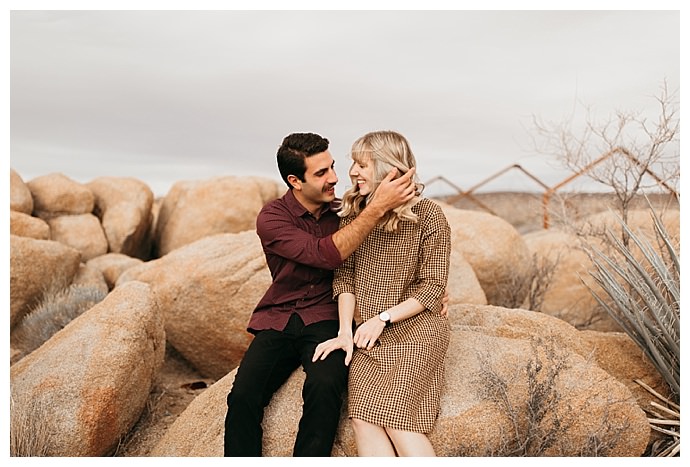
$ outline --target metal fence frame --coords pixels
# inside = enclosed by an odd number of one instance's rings
[[[548,212],[549,204],[553,194],[577,178],[589,172],[596,166],[602,162],[616,155],[623,155],[639,167],[644,168],[643,172],[651,176],[657,184],[665,189],[674,197],[679,200],[678,192],[670,186],[629,152],[625,148],[617,147],[607,152],[577,172],[551,187],[550,187],[537,177],[522,167],[518,164],[514,164],[502,169],[473,186],[469,190],[464,190],[443,176],[436,176],[424,184],[427,186],[435,182],[441,181],[452,187],[457,193],[446,200],[450,205],[464,198],[468,198],[483,209],[491,214],[496,215],[490,208],[480,201],[474,195],[475,191],[489,182],[499,177],[512,170],[519,170],[536,183],[543,189],[542,198],[543,220],[543,228],[549,229],[549,216]]]

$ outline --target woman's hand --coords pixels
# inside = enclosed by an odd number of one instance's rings
[[[444,295],[442,299],[442,307],[440,313],[441,317],[448,318],[449,316],[448,310],[449,294],[447,288],[444,293]]]
[[[328,340],[321,343],[316,347],[312,361],[315,362],[320,359],[324,360],[332,351],[340,349],[344,350],[346,354],[345,359],[345,365],[348,366],[351,360],[353,352],[353,339],[351,334],[343,333],[334,338]]]
[[[366,348],[367,350],[371,350],[385,327],[385,323],[380,320],[378,316],[374,316],[360,325],[357,329],[354,335],[354,343],[359,348]]]

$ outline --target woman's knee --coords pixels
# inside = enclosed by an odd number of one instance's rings
[[[365,434],[374,430],[378,431],[384,429],[381,427],[379,427],[373,424],[357,418],[351,418],[350,421],[352,427],[356,434]]]

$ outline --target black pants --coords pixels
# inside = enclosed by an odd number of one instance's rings
[[[339,325],[337,321],[325,321],[306,326],[298,315],[294,314],[290,319],[285,330],[281,332],[273,330],[260,331],[255,337],[247,350],[239,367],[231,390],[227,398],[228,410],[225,421],[224,456],[262,456],[262,424],[265,409],[274,394],[300,364],[307,373],[302,393],[303,411],[293,452],[293,456],[330,456],[340,416],[344,393],[347,385],[348,368],[344,364],[345,353],[341,350],[333,352],[323,361],[311,362],[317,344],[336,336]]]

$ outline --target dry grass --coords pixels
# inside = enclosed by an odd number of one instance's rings
[[[45,421],[46,410],[42,409],[40,401],[36,400],[31,400],[28,407],[16,408],[15,398],[11,395],[10,400],[10,456],[15,457],[44,457],[49,455],[49,440],[50,433],[48,425]]]
[[[74,319],[104,299],[107,294],[97,287],[82,285],[73,285],[66,288],[51,289],[44,292],[41,302],[30,312],[21,321],[13,330],[11,334],[12,346],[20,351],[15,357],[15,362],[39,347],[57,332],[63,328]]]
[[[568,407],[564,395],[559,392],[556,383],[562,371],[568,368],[567,353],[559,350],[552,339],[531,339],[532,357],[523,368],[518,368],[516,373],[510,376],[500,375],[492,366],[487,356],[480,356],[480,373],[475,381],[481,397],[497,405],[510,421],[510,429],[503,434],[501,447],[484,454],[491,457],[537,457],[551,454],[555,451],[563,455],[571,455],[576,451],[578,456],[607,456],[616,445],[624,434],[626,427],[612,426],[606,413],[602,417],[600,427],[590,434],[586,444],[576,449],[568,443],[568,431],[577,420],[577,413]],[[509,389],[524,386],[526,393],[519,397],[511,394]],[[519,405],[520,401],[525,401],[523,405]]]

